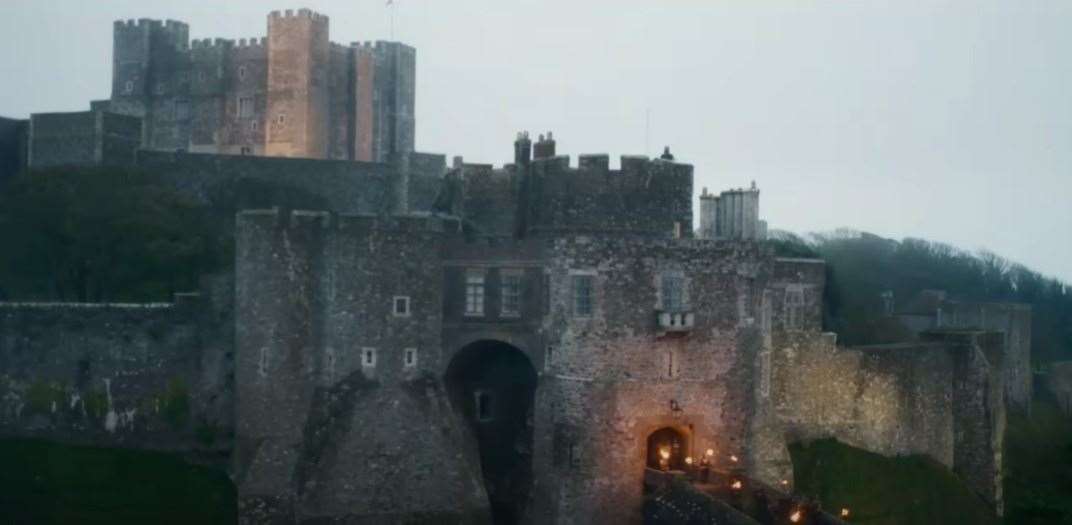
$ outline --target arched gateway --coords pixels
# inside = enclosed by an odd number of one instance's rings
[[[454,410],[469,424],[478,443],[482,470],[495,524],[512,524],[520,521],[532,486],[533,412],[537,374],[527,356],[516,347],[499,341],[481,340],[467,345],[457,352],[447,368],[444,379]]]

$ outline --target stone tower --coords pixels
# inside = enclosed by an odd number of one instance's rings
[[[329,21],[327,17],[302,8],[296,13],[288,9],[285,13],[273,12],[268,16],[268,49],[267,126],[265,154],[271,156],[327,158],[328,144],[330,95],[328,77],[330,60]]]
[[[181,142],[181,130],[176,129],[169,133],[155,134],[160,118],[157,109],[166,105],[175,106],[174,94],[183,89],[184,72],[188,69],[186,62],[189,43],[189,27],[184,23],[170,20],[166,21],[141,19],[116,21],[114,25],[113,42],[114,47],[113,56],[112,111],[143,118],[143,144],[153,147],[169,148]]]
[[[388,161],[393,154],[414,151],[416,52],[414,48],[398,42],[377,41],[373,43],[352,44],[354,67],[354,90],[355,160],[382,162]]]

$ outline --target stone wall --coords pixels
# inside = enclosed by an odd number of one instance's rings
[[[198,154],[180,154],[143,150],[138,152],[137,167],[151,171],[172,182],[178,188],[189,192],[212,207],[231,212],[240,209],[261,206],[316,207],[339,212],[386,213],[388,180],[394,172],[389,165],[343,161]]]
[[[573,231],[612,232],[672,237],[676,228],[683,237],[692,237],[692,166],[658,159],[649,161],[646,157],[621,157],[621,170],[609,170],[607,156],[584,156],[579,168],[570,168],[568,156],[534,160],[523,187],[521,198],[525,230],[535,234]]]
[[[237,332],[238,440],[236,470],[242,518],[249,523],[333,516],[372,520],[428,519],[434,521],[486,515],[487,504],[470,439],[452,412],[439,375],[443,366],[440,342],[442,265],[437,255],[443,236],[458,228],[439,219],[401,218],[387,220],[352,216],[333,218],[324,212],[243,212],[238,219],[237,269]],[[411,310],[405,315],[395,315],[394,298],[408,297]],[[415,350],[413,361],[406,361],[407,349]]]
[[[1052,394],[1059,405],[1066,415],[1072,416],[1072,361],[1064,361],[1051,363],[1048,371],[1045,376],[1044,386]]]
[[[0,436],[34,437],[85,444],[185,451],[229,449],[233,422],[233,400],[227,378],[230,374],[229,311],[225,297],[212,299],[195,294],[181,295],[174,304],[100,304],[0,303]]]
[[[842,349],[835,346],[833,334],[789,331],[772,336],[768,373],[769,389],[756,388],[757,410],[753,428],[751,458],[756,477],[770,483],[793,478],[785,443],[831,437],[857,447],[887,455],[925,454],[953,469],[967,484],[1001,511],[1001,446],[1004,429],[1000,334],[967,332],[929,334],[924,342]]]
[[[141,121],[136,118],[104,111],[88,111],[68,113],[40,113],[31,116],[29,127],[28,163],[31,168],[39,169],[62,166],[127,165],[133,162],[135,153],[140,141]]]
[[[0,185],[23,169],[24,155],[24,136],[26,129],[26,121],[0,117]]]
[[[762,301],[762,287],[755,284],[769,278],[770,262],[756,245],[689,240],[646,241],[592,237],[570,237],[555,240],[547,261],[550,304],[541,330],[548,344],[536,401],[534,522],[581,523],[636,523],[642,499],[642,478],[647,456],[647,438],[658,429],[669,427],[683,434],[688,454],[695,457],[708,447],[718,450],[718,466],[730,467],[730,455],[743,456],[750,417],[753,364],[761,343],[757,320]],[[696,315],[691,330],[671,334],[658,325],[662,276],[669,274],[684,278],[685,310]],[[594,283],[594,303],[591,317],[575,313],[572,279],[578,275],[591,275]]]
[[[1033,375],[1031,363],[1032,310],[1030,305],[1011,303],[974,303],[946,301],[939,304],[936,323],[939,328],[967,328],[999,332],[1003,334],[1003,342],[1004,354],[1002,358],[1007,401],[1012,408],[1025,411],[1029,410],[1033,391]]]

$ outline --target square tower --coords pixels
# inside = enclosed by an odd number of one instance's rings
[[[268,16],[268,63],[266,155],[291,157],[326,158],[328,153],[329,135],[329,71],[330,63],[329,18],[306,9],[302,9],[295,13],[289,9],[284,14],[276,11]]]

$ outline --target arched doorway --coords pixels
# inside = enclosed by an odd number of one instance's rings
[[[661,456],[664,452],[668,455],[667,462],[670,470],[683,470],[686,464],[685,459],[689,454],[687,436],[673,427],[663,427],[649,435],[647,441],[647,455],[646,466],[655,469],[661,469]]]
[[[499,341],[485,340],[467,345],[456,354],[449,365],[444,379],[455,411],[470,425],[478,442],[482,471],[491,506],[494,522],[498,524],[512,524],[520,522],[532,486],[533,412],[537,374],[527,356],[514,346]]]

